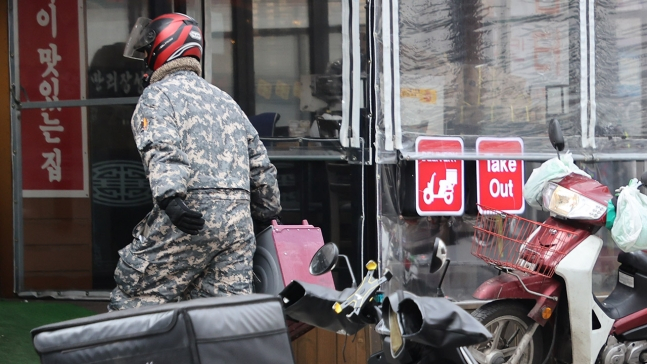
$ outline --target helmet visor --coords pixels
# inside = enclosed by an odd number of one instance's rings
[[[145,53],[140,49],[153,42],[156,35],[148,36],[146,28],[151,23],[151,19],[143,17],[139,17],[132,29],[124,50],[123,56],[129,58],[144,60],[145,58]]]

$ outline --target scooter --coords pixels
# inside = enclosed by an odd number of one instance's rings
[[[329,288],[293,280],[279,295],[283,298],[285,314],[288,318],[328,330],[351,335],[367,325],[374,324],[376,332],[383,338],[383,351],[374,354],[368,359],[369,364],[395,363],[399,364],[434,363],[477,364],[466,347],[486,341],[491,337],[488,331],[464,310],[448,300],[436,297],[420,297],[408,292],[400,290],[385,296],[380,289],[381,285],[391,279],[392,275],[387,269],[377,279],[374,274],[377,269],[377,263],[370,261],[366,264],[367,272],[358,288],[350,288],[340,292]],[[310,273],[314,275],[324,274],[335,268],[339,255],[337,247],[332,243],[326,243],[314,256],[310,264]],[[441,239],[436,238],[432,252],[431,271],[438,271],[445,265],[446,248]]]
[[[439,180],[439,189],[437,194],[433,193],[434,187],[434,182],[436,174],[437,173],[433,173],[431,178],[426,187],[423,191],[423,199],[426,204],[430,204],[437,198],[443,198],[445,203],[450,206],[453,201],[454,197],[454,188],[457,183],[457,170],[451,169],[447,171],[446,180]]]
[[[620,263],[617,286],[603,303],[599,302],[592,292],[592,271],[604,242],[595,233],[606,223],[607,203],[613,198],[608,188],[589,177],[573,173],[557,181],[545,181],[543,191],[543,208],[550,211],[551,215],[543,224],[483,207],[475,225],[472,253],[497,268],[500,274],[482,284],[473,295],[476,299],[493,300],[474,311],[473,315],[493,333],[493,339],[486,343],[471,347],[470,350],[480,364],[522,363],[537,364],[549,361],[582,364],[647,363],[647,253],[641,251],[630,253],[621,252],[617,258]],[[558,120],[552,119],[549,125],[549,139],[558,153],[564,149],[564,140]],[[641,176],[642,183],[647,183],[647,172]]]

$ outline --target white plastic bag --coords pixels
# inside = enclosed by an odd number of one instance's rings
[[[543,201],[542,194],[545,184],[549,181],[558,180],[572,173],[576,173],[584,176],[591,177],[587,173],[583,171],[575,164],[571,152],[561,154],[560,159],[556,157],[545,162],[539,167],[534,170],[526,182],[523,189],[524,197],[529,206],[538,209],[542,209],[542,205]]]
[[[621,190],[619,195],[616,209],[617,213],[611,232],[611,237],[622,251],[629,252],[647,249],[647,197],[638,190],[639,184],[637,179],[632,179],[627,186]]]

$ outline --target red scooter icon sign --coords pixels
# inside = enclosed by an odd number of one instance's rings
[[[456,157],[463,153],[463,140],[456,137],[430,137],[422,136],[416,140],[416,152],[428,154],[421,159],[416,161],[416,211],[421,216],[449,216],[462,215],[464,208],[463,183],[463,160]]]
[[[457,170],[451,169],[446,171],[446,180],[439,180],[439,187],[437,195],[433,192],[434,188],[434,180],[436,175],[435,171],[423,192],[423,199],[425,203],[429,205],[432,204],[435,198],[443,198],[447,205],[451,205],[454,199],[454,187],[456,186],[458,177],[457,176]]]

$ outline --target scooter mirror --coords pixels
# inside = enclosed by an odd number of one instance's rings
[[[641,175],[640,180],[643,185],[643,186],[647,187],[647,171],[646,171]]]
[[[447,249],[445,244],[442,239],[436,237],[432,251],[432,256],[430,269],[430,273],[433,273],[441,269],[447,259]]]
[[[314,255],[311,261],[309,266],[309,270],[310,274],[317,276],[328,272],[332,270],[335,266],[338,260],[339,256],[339,251],[337,246],[334,243],[330,242],[323,245]]]
[[[558,120],[553,118],[549,121],[548,130],[549,138],[553,146],[558,152],[563,150],[565,146],[564,138],[560,124]]]

